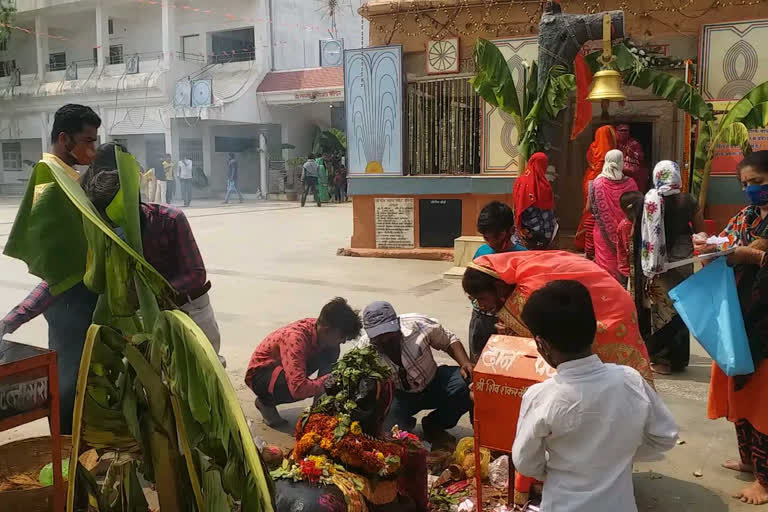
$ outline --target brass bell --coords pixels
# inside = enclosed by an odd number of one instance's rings
[[[627,99],[622,89],[622,80],[621,75],[618,71],[610,69],[603,69],[594,74],[587,100],[592,102],[611,101],[619,102]]]

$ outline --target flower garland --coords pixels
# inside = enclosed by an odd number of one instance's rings
[[[297,442],[292,456],[294,461],[301,461],[318,448],[338,460],[351,467],[361,470],[367,474],[384,477],[396,475],[404,457],[405,448],[398,443],[377,440],[364,435],[358,422],[352,422],[348,431],[337,441],[335,433],[339,420],[335,417],[324,414],[310,414],[303,428],[298,423],[296,434]]]

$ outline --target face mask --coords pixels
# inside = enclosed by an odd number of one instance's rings
[[[745,190],[745,194],[752,205],[759,206],[763,206],[768,205],[768,184],[764,184],[762,185],[748,185]]]
[[[86,166],[90,165],[93,161],[96,153],[91,143],[79,143],[74,145],[72,149],[70,150],[70,154],[75,160],[78,164]]]

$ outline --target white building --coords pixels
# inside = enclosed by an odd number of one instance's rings
[[[271,165],[310,152],[316,128],[343,127],[343,82],[341,69],[330,67],[339,56],[339,45],[324,41],[339,40],[350,49],[367,43],[368,29],[356,12],[361,0],[344,0],[336,18],[337,33],[331,34],[331,20],[324,11],[324,0],[220,0],[212,3],[199,0],[18,0],[10,40],[0,47],[0,193],[19,193],[24,189],[32,165],[48,147],[53,113],[65,103],[80,103],[92,106],[102,118],[101,141],[115,140],[124,143],[145,167],[159,167],[162,154],[170,152],[175,160],[188,157],[209,176],[209,189],[196,192],[202,195],[217,195],[226,189],[226,152],[236,152],[240,161],[240,187],[245,193],[258,191]],[[295,149],[280,149],[291,144]]]

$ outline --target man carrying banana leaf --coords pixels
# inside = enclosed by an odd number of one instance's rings
[[[51,137],[51,153],[43,153],[41,161],[36,165],[30,184],[5,247],[4,254],[24,260],[28,264],[30,273],[49,280],[40,283],[25,300],[0,321],[0,338],[42,313],[48,323],[48,348],[57,351],[60,400],[60,421],[62,434],[71,434],[77,375],[87,330],[91,324],[97,296],[85,287],[82,281],[85,259],[84,248],[74,246],[70,241],[77,238],[77,230],[82,231],[82,222],[76,209],[53,183],[48,167],[55,166],[74,181],[80,180],[74,165],[90,165],[96,153],[97,131],[101,124],[100,118],[90,107],[68,103],[55,113]],[[35,180],[35,175],[41,176],[39,182]]]
[[[49,322],[49,347],[58,351],[61,401],[62,432],[71,433],[77,376],[86,332],[91,323],[96,304],[97,295],[89,291],[82,282],[86,257],[72,250],[73,274],[78,280],[71,290],[58,295],[60,285],[43,282],[18,306],[11,311],[0,324],[0,328],[9,333],[42,313]],[[144,256],[178,291],[176,302],[202,329],[218,354],[220,342],[220,334],[207,293],[210,288],[202,258],[186,218],[179,209],[156,204],[141,204],[142,237],[144,242]],[[108,219],[108,207],[120,188],[115,157],[115,143],[101,145],[93,154],[90,167],[79,181],[81,186],[102,215]],[[33,261],[28,255],[9,250],[15,237],[25,242],[35,230],[34,222],[18,225],[16,221],[5,254],[18,257],[27,262],[33,274]],[[74,225],[79,226],[79,233],[70,233],[73,239],[83,238],[82,221],[76,208],[66,197],[62,197],[62,208],[67,211],[74,209],[78,217],[62,224],[61,229]],[[59,240],[59,246],[37,247],[36,253],[60,255],[62,248],[70,249],[80,244]],[[23,202],[19,212],[25,211]],[[30,216],[36,215],[33,207]],[[52,274],[41,273],[47,277]]]

